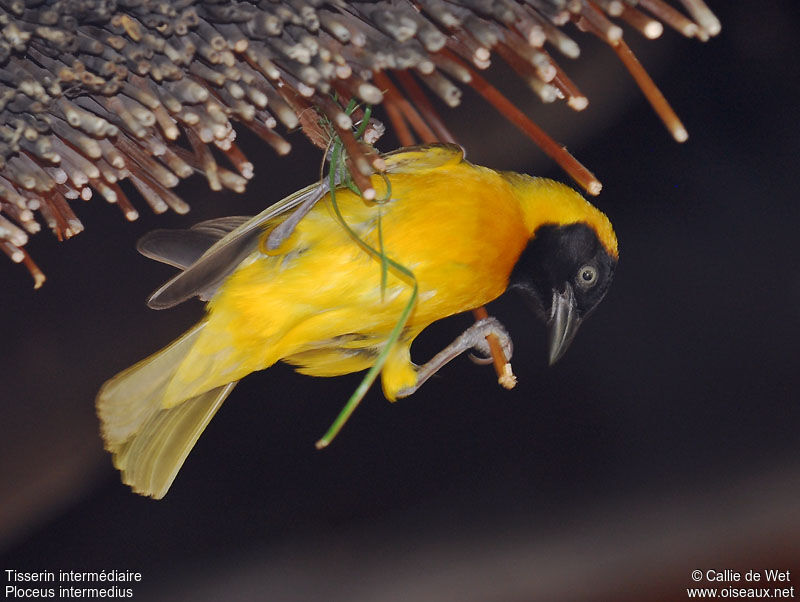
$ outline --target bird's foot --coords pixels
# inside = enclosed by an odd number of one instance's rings
[[[494,360],[491,349],[487,337],[491,335],[496,336],[499,342],[505,358],[507,362],[511,360],[513,353],[513,342],[508,332],[499,320],[493,317],[489,317],[480,320],[461,335],[471,337],[475,342],[471,347],[481,355],[477,355],[471,352],[469,355],[470,360],[477,364],[482,365],[491,364]]]
[[[397,394],[397,398],[406,397],[412,394],[434,374],[446,364],[459,355],[471,349],[475,349],[485,357],[477,359],[477,363],[485,363],[484,358],[491,356],[490,346],[486,340],[487,335],[496,335],[508,361],[512,357],[513,347],[510,336],[506,330],[496,318],[488,317],[478,321],[466,330],[449,345],[428,362],[419,368],[417,372],[417,380],[414,386],[401,389]]]

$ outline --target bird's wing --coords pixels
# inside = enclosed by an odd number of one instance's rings
[[[252,218],[252,216],[230,216],[201,222],[188,229],[161,229],[152,231],[143,236],[137,243],[137,250],[143,255],[151,259],[185,270],[194,263],[212,246],[226,235]]]
[[[242,223],[213,243],[180,273],[167,282],[152,294],[147,304],[153,309],[163,309],[172,307],[197,295],[208,297],[225,280],[246,257],[256,249],[265,224],[269,221],[290,211],[315,196],[322,196],[327,190],[324,184],[315,183],[295,193],[272,205],[256,216]],[[232,218],[222,218],[218,220],[212,220],[199,230],[200,236],[191,233],[185,238],[195,237],[189,246],[193,245],[196,254],[202,236],[219,234],[221,229],[232,224],[224,222]],[[190,251],[185,251],[181,257],[172,256],[174,260],[185,261],[190,258]],[[145,247],[153,245],[146,242]],[[170,262],[175,265],[177,261]]]
[[[202,232],[220,239],[243,224],[250,220],[254,216],[227,216],[216,218],[203,221],[191,226],[190,230]]]
[[[256,249],[265,223],[307,203],[312,204],[329,191],[326,181],[309,186],[287,197],[266,209],[258,215],[242,223],[236,223],[242,217],[226,218],[204,222],[193,229],[174,235],[174,240],[167,242],[171,235],[162,230],[145,237],[140,245],[140,251],[145,255],[185,269],[154,292],[148,301],[150,308],[161,309],[172,307],[194,296],[208,298],[248,255]],[[438,144],[406,148],[384,155],[387,173],[393,174],[415,172],[434,169],[451,164],[458,164],[464,160],[464,151],[460,146],[453,144]],[[215,242],[211,237],[220,237]],[[233,225],[233,230],[225,231]]]

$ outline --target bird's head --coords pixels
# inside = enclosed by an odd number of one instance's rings
[[[596,228],[591,222],[581,221],[568,224],[555,224],[545,223],[537,228],[520,257],[511,275],[509,289],[519,292],[536,314],[547,324],[549,332],[549,361],[551,365],[562,356],[573,339],[582,321],[591,313],[604,297],[612,281],[617,262],[615,237],[610,250],[608,241],[601,241]]]

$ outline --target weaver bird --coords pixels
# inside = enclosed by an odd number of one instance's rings
[[[207,221],[189,230],[153,232],[139,242],[142,253],[185,270],[153,294],[149,306],[167,308],[194,296],[208,300],[205,318],[172,344],[107,381],[96,398],[102,434],[125,483],[139,493],[159,498],[166,493],[192,446],[239,379],[282,360],[297,367],[298,372],[316,376],[335,376],[370,368],[387,345],[390,334],[410,300],[415,281],[419,292],[404,328],[387,353],[381,373],[384,395],[391,400],[411,394],[447,361],[473,347],[481,348],[488,332],[506,337],[496,321],[480,321],[430,362],[418,367],[410,360],[410,346],[419,333],[436,320],[482,306],[510,289],[518,291],[549,328],[551,364],[563,354],[584,318],[597,306],[609,288],[617,261],[617,240],[608,218],[569,187],[547,179],[489,169],[466,162],[461,149],[450,144],[404,149],[385,156],[386,171],[371,178],[381,202],[370,202],[344,187],[335,190],[335,200],[320,183],[301,191],[252,218],[236,217]],[[413,275],[382,266],[382,260],[357,241],[354,236],[410,271]],[[286,229],[290,209],[305,205],[309,209],[301,220]]]

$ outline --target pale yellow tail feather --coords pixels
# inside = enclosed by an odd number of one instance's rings
[[[117,375],[105,383],[97,396],[96,405],[106,449],[113,453],[115,466],[122,472],[123,481],[139,493],[158,498],[163,497],[199,436],[236,383],[230,383],[186,400],[171,409],[164,408],[163,399],[166,388],[183,360],[192,348],[205,323],[201,322],[167,347]]]
[[[96,399],[97,412],[101,422],[101,431],[104,439],[111,444],[119,445],[138,432],[146,421],[161,408],[164,391],[183,360],[191,349],[206,323],[201,322],[165,348],[141,361],[110,379],[102,386]]]
[[[128,485],[137,493],[159,499],[165,495],[189,453],[209,422],[237,383],[233,382],[190,399],[175,407],[161,410],[152,415],[137,433],[121,444],[113,444],[106,440],[107,446],[113,454],[115,466],[121,471],[123,482]]]

